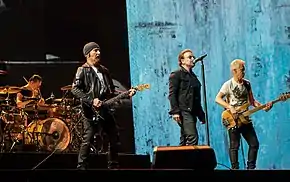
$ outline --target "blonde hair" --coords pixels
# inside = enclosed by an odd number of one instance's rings
[[[230,65],[231,70],[235,69],[240,68],[240,67],[245,65],[245,61],[244,61],[241,59],[236,59],[232,61]]]

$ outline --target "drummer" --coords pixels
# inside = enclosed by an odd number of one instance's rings
[[[40,89],[42,82],[42,77],[38,75],[35,74],[29,79],[27,84],[26,85],[21,87],[21,90],[17,95],[16,103],[18,108],[25,108],[27,104],[31,103],[35,101],[38,102],[38,105],[45,105],[45,101],[42,97],[41,94]]]
[[[30,119],[34,120],[35,119],[44,119],[47,117],[48,111],[49,108],[42,108],[47,106],[43,97],[42,97],[40,89],[42,84],[42,77],[38,75],[35,74],[28,80],[26,85],[21,87],[21,91],[17,94],[16,103],[18,108],[22,109],[28,114]],[[37,111],[37,116],[35,112],[35,111]]]

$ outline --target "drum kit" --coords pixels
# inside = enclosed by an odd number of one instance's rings
[[[9,86],[0,87],[0,145],[0,152],[34,151],[52,151],[56,150],[62,152],[78,152],[82,139],[82,135],[81,108],[79,100],[73,97],[71,93],[71,85],[68,85],[61,88],[62,93],[62,98],[54,98],[53,94],[48,98],[44,100],[51,101],[50,104],[39,105],[37,98],[26,97],[24,102],[27,102],[24,108],[18,108],[16,104],[16,97],[17,93],[21,92],[21,87]],[[102,151],[102,147],[97,148],[92,146],[92,150],[96,152]]]

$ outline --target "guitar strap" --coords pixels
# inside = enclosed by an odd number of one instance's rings
[[[251,87],[249,82],[245,80],[243,80],[243,84],[244,84],[248,92],[249,93],[250,93]]]
[[[250,98],[250,94],[251,88],[250,82],[249,82],[244,79],[243,80],[243,84],[245,87],[248,93],[248,97]],[[231,87],[233,84],[231,80],[231,82]],[[235,121],[237,125],[237,120],[235,120]]]
[[[249,95],[251,88],[250,83],[245,80],[243,80],[243,84],[244,84],[248,92]],[[227,96],[225,100],[228,104],[229,103],[229,99]],[[232,80],[231,83],[230,87],[234,86],[233,85]],[[225,108],[224,110],[226,110]]]

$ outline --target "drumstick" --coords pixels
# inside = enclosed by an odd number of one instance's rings
[[[28,83],[28,81],[23,75],[23,79]]]

